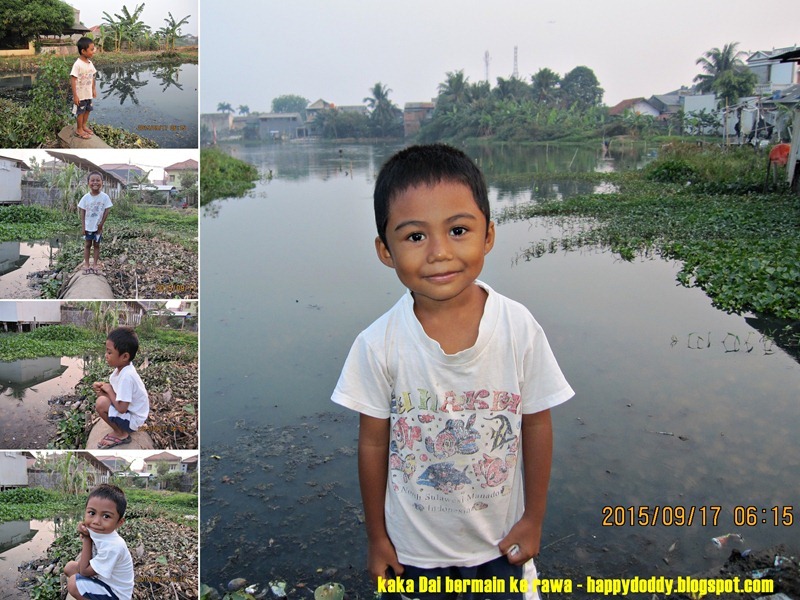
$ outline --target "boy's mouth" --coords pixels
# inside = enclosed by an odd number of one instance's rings
[[[447,272],[424,276],[424,279],[428,280],[434,283],[445,283],[450,281],[458,275],[458,271],[451,271]]]

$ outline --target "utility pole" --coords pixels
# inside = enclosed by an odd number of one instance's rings
[[[486,50],[484,55],[485,71],[485,80],[488,84],[489,82],[489,65],[491,61],[491,58],[488,50]]]
[[[513,67],[512,78],[517,79],[519,78],[518,69],[518,48],[516,45],[514,48],[514,56]]]

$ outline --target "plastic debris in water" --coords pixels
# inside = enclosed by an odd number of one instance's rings
[[[256,593],[258,589],[258,585],[257,584],[253,584],[245,589],[245,592],[249,594],[254,594]]]
[[[343,600],[345,591],[345,589],[340,583],[329,582],[316,588],[314,595],[315,600]]]
[[[776,555],[774,561],[774,567],[779,568],[788,567],[792,566],[793,562],[792,559],[787,557]]]
[[[270,581],[269,584],[271,590],[274,595],[279,598],[285,598],[287,594],[285,590],[286,588],[286,582],[280,581]]]
[[[754,579],[760,579],[764,577],[770,572],[770,568],[765,568],[767,569],[762,569],[753,571],[750,573],[750,577]]]
[[[717,548],[723,548],[727,543],[731,541],[735,541],[744,542],[743,537],[739,534],[733,533],[729,533],[724,535],[712,538],[711,540]]]

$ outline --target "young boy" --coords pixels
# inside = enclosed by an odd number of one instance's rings
[[[96,69],[91,60],[95,52],[95,47],[91,39],[87,37],[81,37],[77,43],[79,57],[74,64],[71,71],[70,78],[74,104],[73,113],[77,115],[76,136],[87,139],[94,133],[88,126],[89,113],[93,110],[92,101],[97,95],[95,79]]]
[[[110,209],[113,205],[108,195],[102,191],[102,175],[96,171],[92,171],[87,178],[90,191],[82,197],[78,204],[84,236],[85,245],[84,250],[84,273],[92,273],[96,271],[102,271],[102,265],[99,260],[100,245],[102,238],[103,227]],[[90,265],[90,257],[92,246],[94,246],[94,270]]]
[[[574,395],[552,355],[543,331],[525,307],[500,295],[477,279],[495,239],[485,182],[479,168],[459,149],[438,145],[410,147],[397,153],[382,167],[375,185],[374,202],[378,237],[375,242],[379,260],[394,270],[409,292],[391,309],[357,337],[331,399],[360,413],[359,476],[367,529],[369,573],[379,584],[402,574],[407,597],[448,598],[457,595],[418,593],[422,576],[428,581],[493,579],[505,582],[505,592],[493,598],[522,598],[524,594],[511,592],[510,578],[533,580],[537,574],[532,560],[539,552],[551,463],[552,431],[549,409]]]
[[[78,533],[82,541],[82,550],[77,560],[68,562],[64,570],[67,577],[67,587],[70,594],[78,600],[131,600],[134,581],[133,562],[125,541],[116,531],[125,521],[124,516],[127,504],[124,492],[117,486],[102,483],[91,491],[86,506],[83,522],[78,525]]]
[[[98,448],[107,449],[131,442],[130,435],[144,423],[149,413],[149,398],[145,387],[132,362],[137,352],[139,345],[138,338],[131,327],[121,327],[111,331],[108,335],[105,346],[105,357],[108,365],[114,369],[110,376],[110,383],[96,382],[92,386],[97,396],[96,407],[98,414],[112,429],[112,433],[105,436],[98,444]]]

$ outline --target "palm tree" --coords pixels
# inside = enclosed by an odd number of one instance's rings
[[[697,59],[696,64],[700,65],[705,72],[697,75],[693,80],[698,83],[697,87],[699,91],[707,93],[713,92],[728,104],[736,103],[739,97],[751,93],[757,82],[757,76],[748,69],[742,60],[742,56],[747,54],[742,51],[737,51],[738,41],[724,45],[722,49],[716,47],[705,52],[703,56]]]
[[[217,110],[219,112],[225,112],[230,113],[234,112],[234,110],[231,105],[230,103],[224,102],[220,102],[222,103],[218,103]]]
[[[378,82],[370,90],[372,96],[364,98],[370,110],[370,118],[374,125],[376,133],[381,137],[388,135],[390,133],[396,117],[397,107],[389,100],[388,95],[392,90]]]
[[[246,105],[239,105],[238,110],[240,115],[249,115],[250,111],[249,107]]]
[[[464,76],[463,70],[459,70],[454,72],[447,72],[445,82],[438,84],[439,97],[445,101],[454,104],[459,104],[466,103],[469,99],[469,95],[470,87],[468,82],[468,78]]]
[[[548,68],[542,68],[532,76],[532,89],[534,100],[540,103],[551,105],[555,103],[561,78],[557,73]]]

